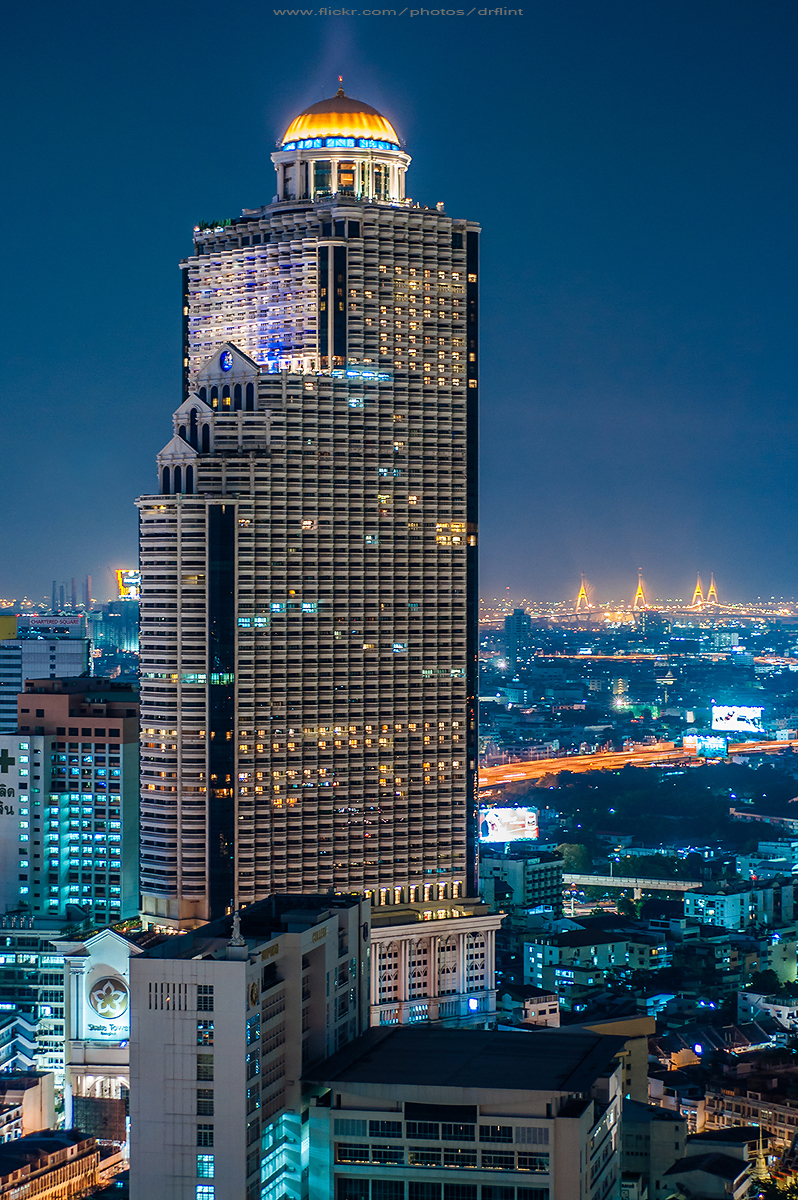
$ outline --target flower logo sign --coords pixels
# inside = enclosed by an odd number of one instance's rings
[[[93,1009],[102,1017],[108,1020],[114,1020],[120,1017],[127,1011],[129,1002],[129,993],[126,985],[120,977],[106,977],[97,980],[90,990],[89,995],[89,1001]]]

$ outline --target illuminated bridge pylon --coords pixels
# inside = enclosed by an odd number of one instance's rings
[[[575,615],[583,611],[588,612],[592,609],[591,605],[585,576],[582,573],[581,580],[581,584],[575,604]]]
[[[712,573],[710,586],[707,593],[705,603],[710,604],[719,605],[719,599],[714,579],[714,573]]]
[[[642,568],[639,568],[637,589],[634,596],[632,607],[634,611],[642,611],[648,607],[645,595],[642,574]]]
[[[702,587],[700,572],[697,577],[697,581],[690,607],[695,608],[701,608],[705,602]]]

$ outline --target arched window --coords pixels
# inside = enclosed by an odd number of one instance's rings
[[[240,383],[236,383],[234,386],[234,404],[233,406],[235,410],[241,410],[242,406],[242,388]]]
[[[210,427],[207,423],[202,426],[202,453],[210,453]]]
[[[207,388],[203,387],[199,389],[198,394],[203,401],[207,401]]]
[[[251,382],[246,384],[246,400],[245,407],[246,411],[254,411],[254,386]]]
[[[185,473],[185,490],[187,494],[193,494],[194,488],[194,472],[193,467],[187,465]]]
[[[211,404],[214,408],[218,407],[218,387],[214,385],[211,389]]]
[[[164,496],[170,494],[170,470],[167,466],[162,469],[161,491]]]
[[[176,466],[173,471],[174,489],[174,493],[177,494],[182,492],[182,471],[180,467]]]
[[[222,407],[230,408],[231,404],[230,385],[224,385],[222,389]]]
[[[186,441],[186,427],[183,425],[179,427],[178,431],[179,437]]]
[[[189,435],[189,442],[196,450],[198,447],[198,410],[192,409],[190,414]]]

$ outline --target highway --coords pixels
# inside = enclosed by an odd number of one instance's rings
[[[674,748],[672,743],[661,743],[655,746],[634,747],[624,752],[599,752],[591,754],[542,759],[483,768],[479,772],[479,788],[484,789],[527,780],[537,780],[547,774],[555,774],[565,770],[578,773],[599,770],[617,770],[628,764],[643,766],[648,765],[664,764],[693,759],[690,748]],[[729,744],[728,751],[729,756],[757,752],[773,753],[791,747],[798,747],[798,741],[767,741]]]

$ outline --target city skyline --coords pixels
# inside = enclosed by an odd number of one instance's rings
[[[135,518],[128,497],[151,487],[147,429],[177,394],[175,298],[180,281],[164,266],[186,252],[191,227],[274,193],[268,153],[289,113],[332,92],[341,72],[348,92],[380,105],[413,149],[415,194],[476,215],[493,233],[483,250],[484,331],[482,594],[505,588],[536,596],[566,595],[584,570],[602,596],[621,596],[640,562],[659,564],[651,586],[658,595],[681,595],[698,565],[711,563],[729,598],[793,594],[793,534],[773,516],[796,500],[790,461],[794,359],[791,343],[794,165],[786,151],[793,107],[786,59],[796,14],[780,3],[763,15],[740,3],[698,13],[681,4],[648,8],[620,3],[535,13],[515,24],[457,25],[458,62],[445,60],[452,26],[379,23],[339,25],[299,19],[308,67],[304,79],[278,61],[267,85],[257,69],[237,91],[185,100],[188,64],[210,12],[178,9],[161,19],[157,38],[89,8],[77,19],[56,14],[34,37],[25,15],[16,11],[10,40],[20,49],[8,76],[17,101],[8,135],[21,182],[6,199],[11,224],[27,220],[31,198],[55,192],[63,235],[52,245],[21,238],[10,250],[16,302],[8,317],[7,387],[30,401],[9,410],[7,439],[17,447],[29,436],[31,410],[41,417],[36,459],[9,454],[6,482],[39,530],[34,561],[22,527],[7,523],[2,536],[3,593],[47,595],[52,579],[90,572],[100,595],[109,564],[135,560]],[[43,335],[36,279],[55,297],[69,297]],[[51,518],[65,500],[82,515],[65,533]],[[253,15],[263,34],[289,29],[270,14]],[[108,247],[136,247],[121,276]],[[247,164],[239,180],[220,163],[229,157]],[[510,185],[495,186],[499,162],[511,164]],[[151,84],[138,86],[141,63]]]

